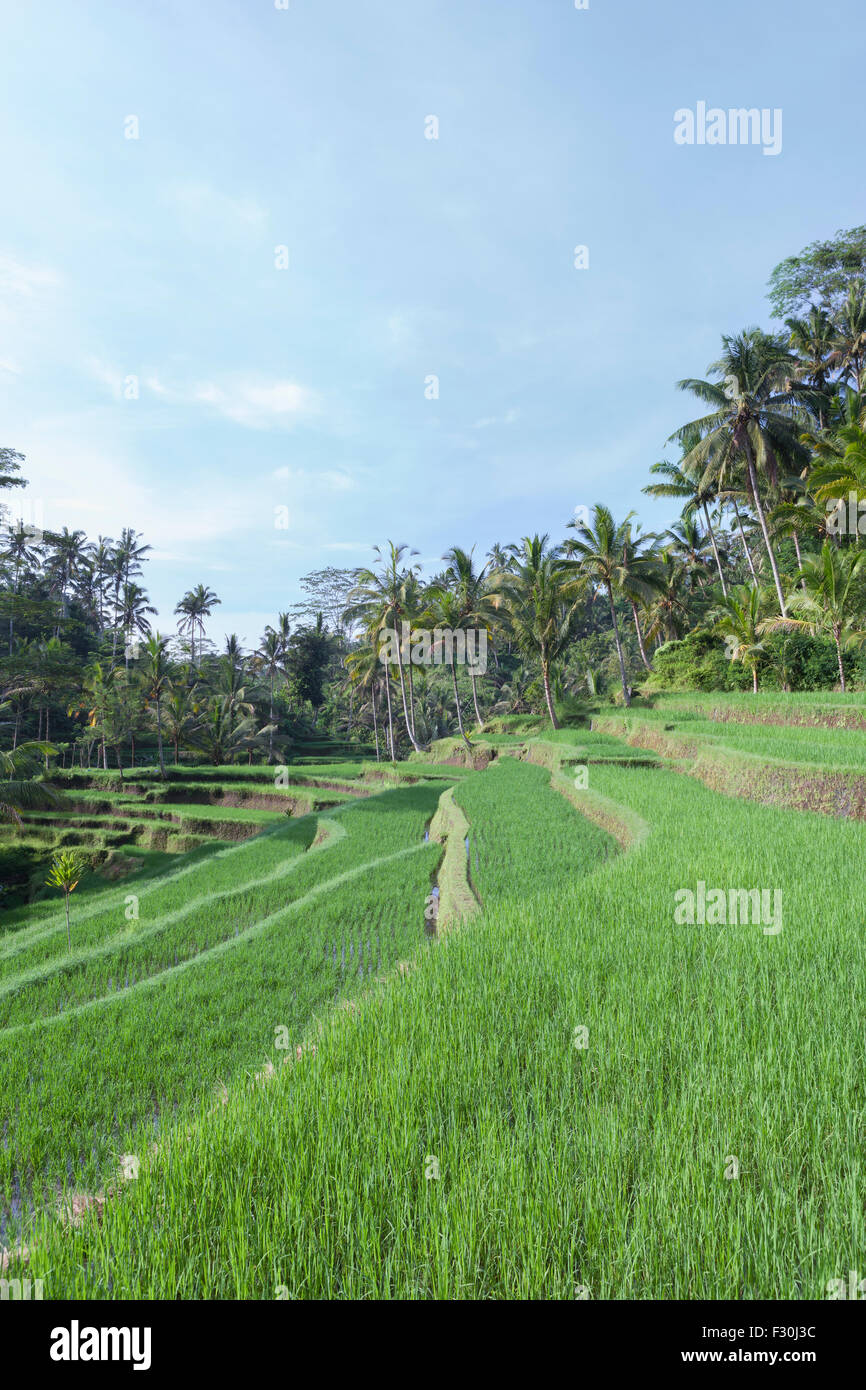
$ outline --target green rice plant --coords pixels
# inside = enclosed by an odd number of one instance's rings
[[[16,1193],[35,1204],[68,1177],[78,1186],[104,1181],[121,1135],[125,1152],[145,1151],[166,1115],[179,1117],[217,1083],[259,1065],[273,1052],[276,1027],[299,1039],[317,1014],[385,978],[400,959],[412,957],[424,944],[424,902],[441,849],[422,838],[441,790],[413,785],[337,809],[323,822],[326,837],[311,845],[315,824],[286,820],[281,828],[149,886],[132,921],[123,920],[121,892],[97,917],[81,922],[81,946],[70,962],[58,961],[55,924],[18,934],[0,959],[4,968],[0,1038],[0,1088],[6,1104],[7,1142],[0,1150],[0,1187],[10,1208]]]
[[[600,765],[590,769],[590,787],[645,819],[652,831],[635,849],[598,859],[594,830],[562,799],[577,828],[571,847],[558,827],[545,846],[531,820],[534,800],[554,814],[538,770],[515,763],[474,775],[457,789],[479,844],[477,875],[486,887],[485,911],[418,957],[418,967],[377,992],[351,1015],[339,1010],[308,1031],[302,1057],[267,1080],[233,1083],[217,1108],[204,1099],[195,1123],[169,1128],[133,1183],[72,1231],[45,1213],[31,1230],[31,1272],[64,1296],[264,1298],[574,1298],[822,1298],[827,1279],[866,1264],[863,1017],[866,983],[861,881],[866,829],[861,824],[725,798],[669,770]],[[699,882],[780,888],[785,922],[776,936],[755,926],[677,925],[676,895]],[[170,1038],[170,1049],[195,1048],[196,1024]],[[537,852],[539,887],[521,859]],[[483,789],[505,773],[487,812]],[[58,1096],[44,1113],[65,1124]],[[510,847],[514,876],[510,892],[504,859]]]

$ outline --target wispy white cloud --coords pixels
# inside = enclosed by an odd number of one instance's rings
[[[240,488],[224,481],[205,497],[200,488],[178,481],[169,506],[156,479],[150,479],[114,446],[78,444],[66,435],[59,437],[39,432],[24,442],[30,486],[16,495],[25,511],[35,508],[49,530],[67,525],[87,530],[88,535],[116,534],[133,519],[136,528],[144,532],[149,543],[173,556],[189,546],[221,540],[245,526],[263,525],[268,514],[264,504]]]
[[[52,268],[27,264],[5,253],[0,253],[0,297],[31,298],[45,290],[58,286],[62,282],[58,272]]]
[[[325,489],[334,492],[347,492],[355,490],[358,485],[355,479],[345,471],[328,469],[324,470],[311,470],[282,466],[273,471],[272,475],[275,480],[291,482],[304,491]]]
[[[309,388],[295,381],[230,377],[220,381],[205,380],[192,384],[169,385],[153,371],[148,371],[139,379],[138,388],[143,399],[151,394],[167,405],[211,408],[224,417],[246,427],[259,429],[292,426],[300,420],[317,414],[320,408],[318,395]],[[119,397],[129,374],[92,356],[86,363],[86,369],[93,378],[108,388],[115,398]]]
[[[193,399],[213,406],[221,414],[237,423],[254,428],[262,428],[272,424],[293,424],[300,418],[317,413],[318,403],[314,392],[298,383],[290,380],[279,380],[271,382],[242,381],[223,386],[210,382],[201,383],[193,391]]]
[[[503,416],[489,416],[478,419],[472,426],[473,429],[483,429],[498,425],[505,426],[509,426],[515,423],[519,418],[520,412],[513,408],[506,411]]]

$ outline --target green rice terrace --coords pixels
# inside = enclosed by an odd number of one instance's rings
[[[501,719],[466,743],[448,737],[396,764],[326,741],[285,767],[243,766],[54,773],[59,802],[2,829],[3,853],[25,849],[33,867],[0,918],[0,1244],[5,1272],[43,1279],[47,1298],[822,1298],[827,1280],[866,1264],[866,1102],[864,862],[866,855],[866,707],[861,696],[663,695],[621,711],[603,706],[581,725],[552,731],[535,718]],[[779,921],[682,920],[676,904],[704,885],[778,892]],[[70,900],[69,943],[62,900],[41,884],[51,853],[75,846],[89,866]]]

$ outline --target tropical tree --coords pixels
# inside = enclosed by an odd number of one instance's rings
[[[848,293],[835,318],[834,325],[835,329],[833,349],[829,357],[830,364],[839,371],[841,380],[851,379],[855,389],[860,389],[861,376],[866,358],[866,283],[861,279],[849,285]]]
[[[641,623],[641,609],[646,613],[650,608],[651,597],[661,592],[664,581],[663,573],[659,566],[659,553],[656,549],[657,538],[650,535],[642,535],[629,524],[624,530],[622,557],[623,574],[622,591],[631,608],[641,659],[647,671],[651,671],[651,663],[647,654]]]
[[[9,528],[0,558],[11,565],[13,574],[13,595],[19,596],[22,573],[36,565],[40,557],[34,541],[33,528],[19,520],[14,527]],[[14,602],[9,605],[9,656],[13,652]]]
[[[346,656],[344,663],[351,683],[362,695],[369,694],[369,702],[371,708],[377,763],[380,759],[377,701],[379,689],[382,682],[382,665],[374,644],[361,644]]]
[[[123,528],[119,540],[110,552],[110,568],[113,587],[114,613],[112,651],[112,666],[116,658],[116,646],[118,634],[123,627],[122,608],[120,596],[133,577],[141,573],[143,559],[150,550],[152,546],[140,543],[140,534],[131,528]]]
[[[761,637],[765,596],[757,585],[739,587],[729,593],[723,600],[717,611],[715,631],[725,638],[728,658],[745,664],[752,672],[753,692],[758,693],[758,666],[765,650]]]
[[[813,305],[806,316],[787,318],[786,323],[790,333],[789,344],[798,359],[798,376],[824,399],[830,394],[830,378],[833,368],[832,357],[838,346],[838,335],[832,319],[824,308]],[[818,421],[820,429],[826,425],[827,405],[822,398],[818,407]]]
[[[268,763],[273,763],[273,736],[275,725],[274,692],[276,678],[283,671],[286,654],[286,649],[280,634],[272,628],[268,627],[254,656],[256,664],[269,683],[269,727],[270,731],[268,751]]]
[[[620,670],[624,703],[630,706],[631,698],[615,604],[615,596],[650,602],[658,589],[657,579],[648,565],[629,560],[628,549],[631,537],[631,513],[622,523],[616,524],[609,509],[598,503],[593,509],[591,522],[571,521],[568,526],[577,530],[577,538],[567,540],[566,549],[569,556],[575,557],[580,571],[593,586],[603,591],[607,598]]]
[[[788,605],[795,616],[768,617],[762,624],[762,631],[774,631],[779,629],[802,630],[813,636],[832,636],[836,650],[841,691],[846,692],[846,680],[843,661],[843,650],[861,648],[866,641],[864,626],[864,568],[866,564],[866,551],[841,550],[826,540],[819,556],[806,560],[798,576],[803,588],[791,592]]]
[[[454,701],[459,733],[468,749],[471,745],[465,731],[460,701],[456,664],[456,643],[453,635],[460,629],[463,613],[460,596],[451,589],[434,584],[431,588],[430,597],[429,621],[434,629],[440,629],[442,633],[437,642],[440,648],[447,642],[447,649],[452,679]]]
[[[566,558],[561,547],[549,545],[549,535],[523,537],[521,547],[511,546],[512,565],[496,576],[494,596],[497,611],[502,612],[515,645],[520,652],[538,661],[540,665],[546,705],[553,729],[560,727],[553,701],[551,676],[553,664],[561,658],[574,636],[579,620],[579,607],[586,593],[586,583],[577,566]]]
[[[672,437],[685,445],[697,434],[698,440],[683,457],[682,468],[690,474],[708,466],[721,481],[731,460],[742,455],[746,464],[749,500],[758,518],[772,572],[781,614],[787,609],[777,560],[768,530],[759,477],[764,477],[771,490],[777,489],[782,457],[790,465],[808,458],[798,434],[807,422],[800,393],[792,387],[798,370],[797,359],[779,338],[752,327],[737,335],[722,335],[723,353],[707,370],[718,382],[691,378],[678,382],[679,389],[688,391],[712,407],[710,413],[680,428]]]
[[[866,413],[860,420],[843,424],[835,431],[813,439],[814,463],[809,475],[809,489],[817,502],[822,504],[847,499],[852,492],[858,502],[866,497]]]
[[[124,585],[121,598],[120,619],[124,640],[125,665],[128,665],[130,644],[129,639],[131,632],[147,637],[152,629],[146,614],[156,615],[157,609],[147,602],[147,595],[142,587],[133,581]]]
[[[162,715],[164,730],[174,750],[174,764],[178,766],[180,745],[189,743],[198,725],[198,705],[194,688],[182,683],[172,683],[162,704]]]
[[[81,695],[78,703],[70,707],[70,715],[83,709],[87,719],[87,726],[99,737],[102,768],[108,769],[106,738],[106,721],[110,692],[117,675],[117,668],[110,668],[106,672],[102,663],[97,661],[84,671],[81,678]]]
[[[681,595],[683,588],[683,572],[670,548],[663,548],[655,558],[657,588],[654,596],[647,606],[647,618],[646,639],[658,645],[681,638],[686,624],[687,610]]]
[[[478,571],[474,567],[472,558],[473,550],[467,551],[455,546],[445,553],[444,559],[447,565],[443,578],[444,582],[456,595],[460,614],[458,627],[462,630],[483,630],[489,638],[496,623],[496,609],[490,583],[491,561]],[[477,672],[470,665],[469,670],[477,728],[483,729],[483,721],[478,703]]]
[[[170,677],[167,654],[168,638],[156,632],[149,635],[145,643],[143,673],[145,694],[148,700],[154,703],[156,715],[158,746],[158,760],[161,779],[166,777],[163,746],[162,702],[169,686]]]
[[[205,754],[209,762],[215,766],[220,766],[245,752],[251,760],[253,750],[262,750],[270,733],[268,725],[258,730],[250,703],[232,710],[225,698],[214,696],[207,703],[200,723],[192,740],[193,744]]]
[[[684,502],[683,517],[690,517],[699,510],[703,514],[721,584],[723,596],[727,593],[726,583],[717,541],[710,517],[709,505],[718,500],[717,479],[713,477],[711,470],[704,469],[696,479],[684,472],[680,464],[662,460],[651,466],[650,473],[665,480],[645,486],[642,491],[648,495],[658,497],[676,497]],[[686,456],[700,441],[695,430],[684,442],[683,451]]]
[[[199,658],[200,660],[204,639],[204,621],[211,615],[213,608],[221,603],[215,592],[205,585],[198,584],[195,589],[188,591],[175,607],[174,613],[181,618],[177,628],[181,632],[188,632],[190,636],[190,660],[195,666],[195,638],[197,629],[199,636]]]
[[[20,824],[22,811],[51,808],[59,802],[60,796],[58,792],[40,779],[40,765],[42,760],[57,751],[52,744],[42,741],[29,741],[10,751],[0,750],[0,821],[11,821]]]
[[[347,622],[359,620],[368,634],[378,642],[391,631],[396,637],[390,645],[394,649],[407,734],[415,751],[423,751],[416,739],[409,712],[402,651],[402,622],[412,623],[412,595],[407,583],[412,573],[417,573],[419,565],[404,566],[405,556],[418,554],[406,545],[388,541],[384,553],[379,546],[372,547],[379,558],[378,569],[362,568],[358,570],[355,586],[351,593],[351,602],[345,613]],[[386,681],[386,688],[390,706],[390,687]]]

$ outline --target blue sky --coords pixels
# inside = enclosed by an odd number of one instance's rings
[[[26,453],[30,515],[100,535],[133,524],[155,548],[145,578],[165,632],[182,591],[203,581],[222,597],[209,635],[236,630],[248,645],[298,595],[297,578],[315,567],[369,563],[372,544],[390,537],[416,546],[430,573],[448,545],[487,547],[538,530],[560,537],[575,507],[601,501],[660,526],[671,510],[640,495],[648,469],[693,408],[674,381],[704,372],[724,332],[769,321],[765,284],[774,264],[811,241],[865,221],[862,169],[862,0],[731,0],[721,8],[688,0],[595,0],[582,12],[569,0],[297,0],[282,11],[270,0],[149,0],[131,4],[39,0],[4,12],[0,124],[0,442]],[[677,146],[673,112],[702,102],[783,110],[783,149],[776,158],[753,146]],[[589,269],[574,269],[577,244],[589,246]],[[438,140],[424,138],[429,115],[439,119]],[[277,269],[275,247],[287,247],[288,269]],[[427,399],[425,381],[437,376],[439,399]]]

